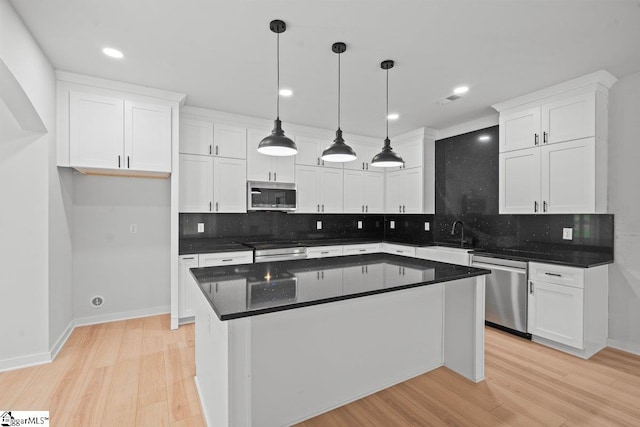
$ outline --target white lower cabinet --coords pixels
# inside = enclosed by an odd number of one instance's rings
[[[343,268],[343,287],[345,295],[371,291],[381,289],[384,287],[384,264],[370,264]]]
[[[382,243],[381,248],[382,252],[391,254],[395,254],[403,256],[414,257],[416,256],[416,247],[407,245],[388,243]]]
[[[327,269],[327,270],[312,272],[300,272],[295,274],[297,279],[297,301],[302,302],[316,299],[329,298],[342,293],[343,289],[343,269]]]
[[[317,247],[307,247],[307,258],[320,258],[336,256],[343,256],[343,246],[319,246]]]
[[[235,252],[221,252],[201,254],[198,255],[199,263],[199,267],[208,267],[229,265],[246,264],[253,263],[253,251],[237,251]]]
[[[592,267],[586,269],[538,263],[529,263],[528,329],[534,340],[585,358],[589,357],[606,346],[608,323],[608,281],[607,266]]]
[[[192,304],[193,300],[193,296],[192,293],[196,285],[194,280],[188,269],[198,267],[198,254],[193,255],[187,255],[179,256],[179,268],[178,317],[182,319],[188,318],[194,316]]]

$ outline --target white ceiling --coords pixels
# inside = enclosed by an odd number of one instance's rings
[[[384,137],[384,72],[379,67],[380,60],[395,59],[396,67],[390,71],[390,109],[402,117],[389,125],[392,136],[424,126],[439,129],[494,113],[489,105],[605,68],[618,77],[640,71],[640,1],[602,0],[598,1],[472,0],[410,1],[402,0],[284,1],[200,0],[11,0],[15,8],[57,69],[186,93],[188,105],[273,119],[275,115],[275,35],[267,29],[271,19],[283,19],[289,28],[281,37],[281,85],[294,89],[295,95],[281,101],[281,117],[285,131],[287,122],[332,129],[336,128],[337,55],[331,52],[331,43],[343,40],[349,48],[342,56],[342,128],[345,132]],[[466,97],[443,107],[434,102],[450,93],[455,86],[463,84],[472,88]],[[123,60],[108,59],[100,52],[103,46],[115,46],[127,55]]]

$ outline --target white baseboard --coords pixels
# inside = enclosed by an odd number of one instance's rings
[[[43,364],[51,362],[51,356],[49,352],[41,353],[17,357],[15,358],[0,360],[0,372],[24,368]]]
[[[625,342],[609,338],[607,341],[607,345],[610,347],[638,355],[640,355],[640,344],[632,343]]]
[[[75,319],[75,326],[84,326],[97,324],[138,318],[170,313],[170,306],[159,306],[150,308],[130,311],[113,313],[100,315],[83,317]]]
[[[75,328],[75,323],[72,319],[66,328],[58,339],[50,349],[49,353],[50,355],[50,360],[53,361],[60,351],[64,345]]]

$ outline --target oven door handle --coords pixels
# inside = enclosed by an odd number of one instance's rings
[[[520,269],[512,267],[497,265],[491,264],[487,264],[474,262],[471,266],[473,267],[482,268],[493,270],[494,269],[502,271],[506,271],[519,274],[523,274],[526,275],[526,270],[524,269]]]

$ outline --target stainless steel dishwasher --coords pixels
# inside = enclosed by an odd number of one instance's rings
[[[528,288],[527,281],[527,262],[476,255],[472,255],[472,267],[490,269],[492,273],[486,276],[485,309],[485,320],[487,324],[527,338],[531,337],[527,329]]]

